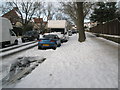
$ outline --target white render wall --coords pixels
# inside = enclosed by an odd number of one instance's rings
[[[48,28],[66,28],[67,23],[66,20],[49,20],[48,23]]]

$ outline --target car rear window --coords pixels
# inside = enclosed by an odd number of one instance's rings
[[[54,39],[58,36],[54,35],[45,35],[42,37],[46,38],[50,38]]]

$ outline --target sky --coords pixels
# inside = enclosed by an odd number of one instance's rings
[[[48,2],[49,3],[49,2],[55,3],[55,4],[53,4],[55,9],[56,8],[59,7],[58,0],[44,0],[44,2]],[[0,8],[2,4],[5,3],[6,1],[13,1],[13,0],[3,0],[3,1],[0,1]],[[43,2],[42,0],[29,0],[29,1],[34,1],[35,2],[35,1],[39,1],[39,2],[42,1]],[[86,19],[84,20],[85,22],[90,22],[91,21]],[[65,2],[66,1],[66,2],[71,0],[59,0],[59,1],[64,1]],[[0,17],[2,14],[1,10],[0,10]],[[115,0],[108,0],[108,1],[115,1]],[[91,0],[86,0],[86,1],[91,1]],[[120,1],[120,0],[117,0],[117,2]],[[23,0],[19,0],[19,2]],[[24,1],[28,1],[28,0],[24,0]],[[80,0],[77,0],[77,1],[80,1]],[[96,0],[94,0],[95,2]],[[93,0],[92,0],[93,1]],[[101,0],[100,1],[101,1]],[[43,15],[42,16],[43,16]],[[45,19],[46,20],[46,19]]]

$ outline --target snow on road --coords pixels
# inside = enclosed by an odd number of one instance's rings
[[[77,40],[78,35],[74,35],[71,37],[70,37],[68,42],[63,44],[63,45],[55,50],[38,50],[37,47],[34,48],[22,54],[22,55],[31,56],[39,56],[48,58],[46,60],[46,61],[41,64],[30,74],[26,77],[22,79],[21,80],[20,82],[14,85],[9,86],[9,87],[20,88],[117,88],[118,86],[118,44],[115,43],[101,38],[96,37],[93,35],[89,33],[85,33],[87,34],[87,39],[85,42],[81,43],[80,44]]]
[[[0,67],[3,69],[0,69],[0,80],[4,77],[9,73],[10,67],[12,63],[17,62],[15,61],[19,59],[16,58],[23,57],[40,57],[37,59],[40,59],[44,57],[46,57],[46,58],[52,54],[52,52],[55,52],[51,50],[46,50],[46,52],[42,51],[39,50],[39,52],[36,45],[36,47],[31,49],[27,50],[17,53],[13,54],[15,55],[5,57],[4,59],[3,57],[1,61],[0,59]],[[23,47],[16,49],[19,50],[23,48],[24,48],[26,47]]]

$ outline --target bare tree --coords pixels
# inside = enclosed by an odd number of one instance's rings
[[[55,12],[54,12],[52,3],[46,3],[46,7],[45,5],[43,8],[44,19],[45,17],[47,21],[52,19]]]
[[[84,20],[86,16],[89,12],[93,4],[89,2],[64,2],[66,3],[62,2],[61,3],[61,4],[63,8],[61,10],[62,12],[68,15],[77,27],[79,31],[79,37],[78,41],[82,42],[85,41],[86,37],[85,38],[84,27]]]
[[[76,2],[65,2],[67,3],[63,2],[60,2],[60,3],[62,7],[62,8],[58,10],[60,10],[64,13],[68,15],[74,22],[76,25],[77,23],[77,7],[78,9],[77,4]],[[83,7],[84,19],[86,17],[90,10],[93,4],[90,2],[85,2],[83,3]]]
[[[12,7],[11,6],[8,2],[4,3],[0,5],[1,14],[5,14],[6,13],[12,9],[14,8]]]
[[[118,11],[120,17],[120,0],[118,3]]]
[[[54,16],[56,20],[62,20],[64,18],[62,14],[62,13],[59,12]]]
[[[39,29],[40,33],[43,29],[43,23],[44,23],[42,18],[41,20],[41,16],[43,12],[44,3],[42,2],[37,2],[39,3],[39,7],[37,9],[35,13],[35,17],[36,15],[39,21],[39,23],[35,25],[37,25],[37,27],[39,27]]]
[[[37,9],[40,5],[40,3],[36,2],[19,2],[15,1],[17,2],[6,2],[12,7],[16,7],[16,13],[17,11],[20,17],[21,21],[21,22],[23,26],[23,27],[24,32],[27,28],[27,27],[29,24],[32,18],[32,17],[35,13]]]
[[[65,2],[60,2],[62,6],[63,7],[58,10],[60,10],[64,13],[69,17],[70,17],[75,24],[78,22],[76,22],[77,20],[76,13],[75,9],[76,10],[75,4],[74,3],[76,2],[71,2],[63,3]]]
[[[54,4],[50,2],[48,3],[44,3],[43,10],[42,9],[43,19],[47,22],[49,21],[47,20],[52,20],[54,15],[56,11],[56,10],[53,5]],[[45,28],[47,24],[43,24],[43,27],[42,27],[45,31]],[[45,32],[44,30],[43,33]]]

